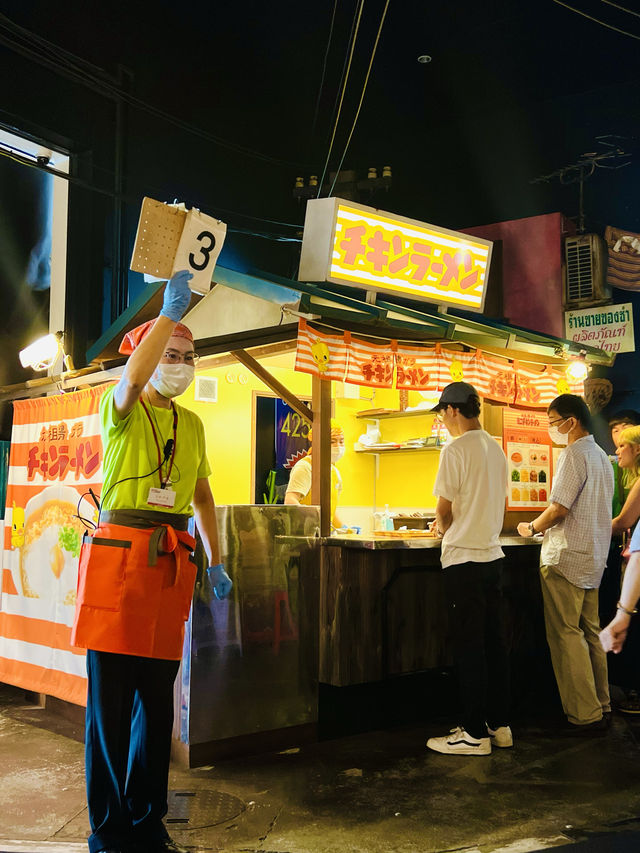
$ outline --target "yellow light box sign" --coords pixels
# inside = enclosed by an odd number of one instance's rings
[[[299,280],[329,282],[412,297],[443,305],[452,305],[472,311],[483,311],[492,245],[490,241],[402,217],[337,198],[310,200],[307,205],[299,276]]]

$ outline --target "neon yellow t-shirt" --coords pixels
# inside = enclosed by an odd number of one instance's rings
[[[193,515],[191,505],[197,480],[209,476],[211,471],[207,458],[203,423],[196,414],[176,404],[178,416],[174,461],[170,476],[172,489],[177,493],[173,508],[152,506],[147,501],[150,487],[160,488],[160,471],[144,477],[158,467],[158,452],[151,425],[139,400],[125,419],[119,419],[113,404],[114,385],[104,392],[100,402],[101,434],[103,446],[103,484],[101,492],[102,508],[106,510],[121,509],[157,510],[179,514]],[[144,401],[151,416],[161,450],[168,439],[173,438],[173,410],[154,407]],[[168,463],[162,465],[162,472],[165,477]],[[124,479],[142,475],[139,479]]]

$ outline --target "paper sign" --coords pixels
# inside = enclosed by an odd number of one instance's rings
[[[177,271],[187,269],[194,275],[189,284],[192,291],[206,295],[211,288],[211,281],[217,259],[222,248],[226,234],[226,224],[195,209],[187,211],[183,203],[170,205],[145,197],[142,204],[130,269],[145,274],[145,281],[166,281]]]
[[[565,312],[565,329],[566,338],[573,341],[590,345],[612,353],[635,351],[633,316],[633,307],[631,303],[596,307]]]
[[[219,255],[225,240],[227,225],[192,208],[187,214],[185,223],[173,263],[172,273],[185,269],[189,270],[194,275],[189,284],[191,291],[206,294],[211,288],[211,279]]]
[[[552,444],[547,431],[548,421],[546,414],[538,411],[518,411],[503,409],[503,448],[507,458],[509,482],[507,500],[507,510],[534,510],[541,511],[548,505],[551,481]]]

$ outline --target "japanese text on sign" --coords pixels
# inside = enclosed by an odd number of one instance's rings
[[[27,462],[27,479],[31,482],[39,475],[44,481],[63,480],[72,473],[75,480],[82,478],[89,478],[98,471],[101,459],[101,442],[99,436],[83,437],[83,424],[78,420],[69,428],[65,422],[42,427],[37,444],[28,447]]]

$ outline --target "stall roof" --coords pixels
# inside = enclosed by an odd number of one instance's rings
[[[238,273],[218,268],[216,274],[217,284],[245,297],[257,297],[278,309],[281,324],[284,317],[303,316],[312,321],[339,329],[349,329],[367,336],[429,342],[452,342],[495,352],[508,358],[549,363],[559,363],[584,351],[589,362],[608,366],[613,363],[614,356],[600,349],[510,325],[478,315],[471,318],[462,314],[426,307],[425,303],[403,304],[393,301],[391,297],[370,301],[365,291],[354,291],[348,295],[325,285],[294,281],[263,273],[255,275]],[[215,336],[198,335],[200,349],[205,355],[212,346],[220,353]],[[186,318],[187,324],[193,313],[201,321],[208,313],[208,302],[217,287]],[[216,329],[216,315],[210,315],[208,329]]]
[[[589,363],[610,366],[616,356],[597,348],[513,326],[479,315],[470,317],[423,303],[403,304],[388,299],[372,298],[364,291],[354,290],[347,295],[328,285],[296,281],[261,272],[243,273],[216,266],[215,285],[209,293],[192,306],[185,319],[193,331],[199,353],[206,356],[242,350],[277,352],[278,346],[290,348],[297,335],[297,320],[300,316],[333,329],[347,329],[367,337],[424,342],[447,342],[479,348],[510,359],[544,363],[560,363],[583,351]],[[0,402],[43,394],[51,390],[98,382],[118,375],[125,359],[118,354],[117,346],[123,334],[136,323],[157,315],[161,305],[161,282],[147,287],[144,295],[131,305],[87,352],[88,368],[52,377],[41,377],[11,386],[0,387]]]

